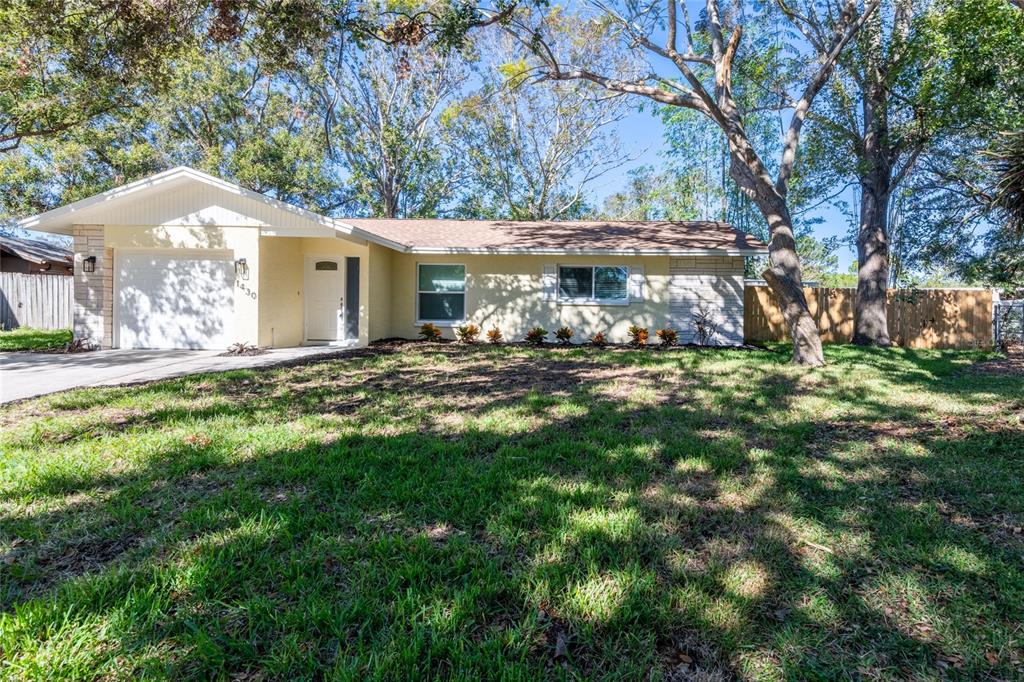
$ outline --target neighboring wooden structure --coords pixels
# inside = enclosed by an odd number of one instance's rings
[[[993,295],[991,290],[979,289],[893,289],[889,291],[888,319],[890,336],[894,344],[914,348],[954,349],[991,348],[993,344]],[[817,322],[823,343],[850,343],[853,336],[853,306],[856,290],[852,288],[806,288],[805,293],[811,313]],[[747,342],[787,340],[788,332],[775,297],[767,286],[745,286],[744,331]]]
[[[73,277],[0,272],[0,328],[7,330],[22,327],[45,329],[71,329],[73,319]]]
[[[0,235],[0,272],[69,276],[73,275],[73,254],[70,247],[39,239]]]

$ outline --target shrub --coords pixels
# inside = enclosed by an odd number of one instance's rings
[[[634,325],[631,325],[628,330],[628,334],[630,338],[630,343],[635,347],[643,347],[647,345],[649,334],[648,329]]]
[[[538,326],[533,328],[527,332],[525,339],[529,344],[537,346],[543,344],[546,338],[548,331],[543,328]]]
[[[678,334],[676,330],[669,328],[665,328],[657,330],[656,335],[659,339],[662,346],[665,347],[670,347],[676,345],[678,341]]]
[[[563,326],[555,331],[555,336],[557,340],[563,344],[570,344],[574,333],[572,329],[566,326]]]
[[[488,340],[491,344],[498,344],[503,341],[503,337],[502,333],[499,328],[495,327],[486,332],[486,336]]]
[[[593,346],[598,347],[603,347],[607,345],[607,339],[605,333],[602,331],[598,331],[592,336],[590,341]]]
[[[260,350],[257,346],[244,342],[237,342],[228,347],[227,351],[221,355],[230,356],[251,356],[263,354],[265,351]]]
[[[476,343],[481,332],[481,329],[477,326],[473,324],[460,325],[455,330],[455,334],[459,341],[465,344],[472,344]]]
[[[442,333],[440,329],[434,323],[425,323],[420,327],[419,334],[425,341],[436,341],[440,340]]]
[[[705,305],[701,305],[693,316],[693,321],[697,345],[706,346],[711,344],[714,340],[718,333],[719,322],[713,310],[709,307]]]

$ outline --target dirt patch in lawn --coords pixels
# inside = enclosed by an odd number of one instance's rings
[[[1006,357],[999,359],[980,362],[973,366],[972,370],[977,373],[995,375],[1024,375],[1024,346],[1017,346],[1008,350]]]

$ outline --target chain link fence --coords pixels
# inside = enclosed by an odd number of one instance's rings
[[[1004,351],[1024,344],[1024,299],[1014,300],[998,301],[994,303],[994,335],[996,347]]]

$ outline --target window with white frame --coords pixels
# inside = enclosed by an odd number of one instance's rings
[[[462,322],[465,318],[465,290],[466,274],[464,265],[442,264],[417,264],[417,322]]]
[[[629,268],[625,266],[558,266],[558,301],[570,302],[629,303]]]

